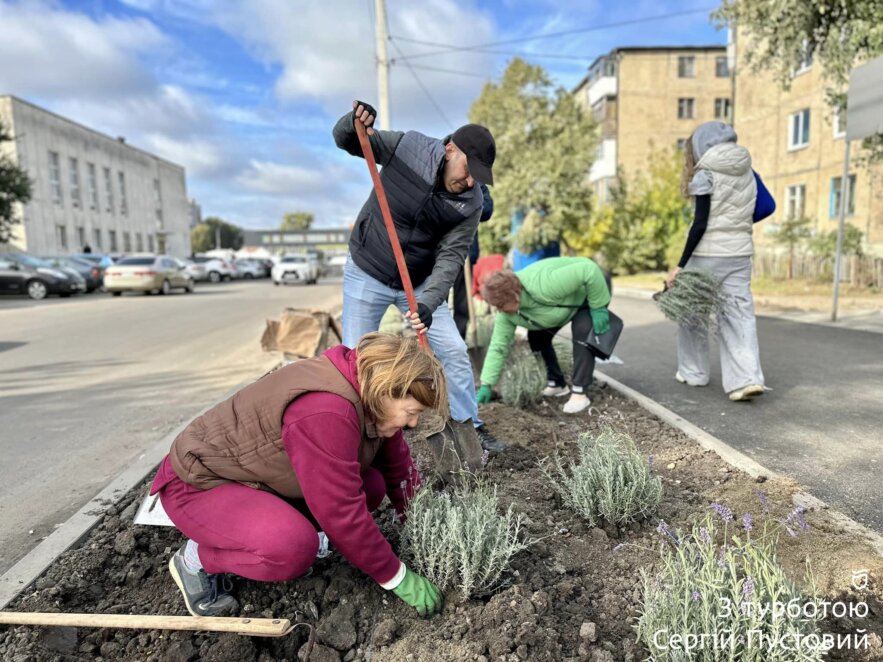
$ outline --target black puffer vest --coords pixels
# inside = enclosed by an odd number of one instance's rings
[[[381,178],[412,282],[415,287],[423,283],[433,270],[438,244],[449,231],[475,214],[482,206],[482,196],[478,185],[458,195],[447,192],[443,187],[440,191],[434,191],[440,167],[444,161],[445,148],[441,141],[413,131],[405,133],[396,148],[394,157],[381,171]],[[373,189],[358,217],[351,236],[349,247],[353,260],[362,270],[388,287],[399,290],[403,288],[376,195]]]

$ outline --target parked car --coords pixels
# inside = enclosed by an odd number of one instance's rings
[[[303,282],[307,284],[315,284],[318,279],[318,264],[306,255],[285,255],[280,260],[273,268],[272,273],[272,280],[275,285],[285,284],[295,282]]]
[[[54,267],[65,269],[72,269],[84,279],[86,292],[91,293],[102,286],[103,278],[103,269],[92,262],[75,257],[69,256],[43,256],[43,259],[47,261]]]
[[[186,270],[195,282],[200,282],[205,281],[209,278],[205,263],[197,263],[192,259],[188,259],[183,260]]]
[[[70,256],[80,259],[86,260],[98,266],[103,269],[105,269],[113,264],[114,260],[110,255],[93,253],[74,253]]]
[[[132,291],[148,293],[157,292],[168,295],[172,289],[179,288],[189,293],[194,292],[194,281],[183,263],[168,255],[136,255],[123,258],[106,270],[104,278],[105,289],[118,297],[125,291]]]
[[[191,259],[196,263],[205,265],[208,276],[208,280],[213,283],[231,280],[236,277],[236,271],[227,260],[220,258],[204,256],[196,256]]]
[[[247,259],[236,259],[235,265],[242,279],[266,278],[269,274],[265,266],[260,260]]]
[[[57,294],[63,297],[67,297],[86,290],[85,281],[75,272],[68,272],[60,268],[54,267],[47,261],[24,253],[1,253],[0,258],[0,293],[27,294],[31,299],[40,300],[51,294]]]

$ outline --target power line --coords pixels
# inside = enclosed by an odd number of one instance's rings
[[[451,122],[417,74],[410,62],[405,61],[404,63],[408,68],[417,83],[423,91],[441,117],[452,131],[455,128]],[[394,39],[390,38],[389,41],[400,54],[401,50]]]
[[[544,33],[523,37],[488,43],[465,46],[420,40],[390,35],[390,40],[394,38],[402,41],[444,48],[444,50],[427,52],[403,57],[403,59],[413,59],[456,51],[474,51],[486,48],[523,42],[602,30],[617,27],[673,18],[688,15],[709,12],[717,7],[708,7],[706,8],[680,11],[586,27],[558,32]]]
[[[553,59],[573,60],[582,62],[593,60],[599,56],[595,55],[580,56],[578,55],[537,53],[526,51],[507,51],[475,48],[470,51],[474,52],[501,55],[518,56],[526,58]],[[409,59],[414,56],[406,56],[400,59]],[[391,64],[396,61],[396,57],[390,60]]]

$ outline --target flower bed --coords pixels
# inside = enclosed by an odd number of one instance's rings
[[[622,661],[647,659],[650,651],[638,642],[635,629],[645,590],[642,571],[651,576],[662,569],[659,551],[671,530],[686,530],[709,514],[720,517],[710,506],[713,502],[729,508],[738,527],[747,512],[759,527],[766,502],[769,521],[783,523],[794,510],[791,500],[796,484],[777,480],[758,481],[729,467],[722,460],[615,392],[595,386],[590,393],[595,405],[588,415],[570,418],[543,404],[521,411],[495,403],[482,410],[489,428],[513,446],[488,464],[486,476],[496,487],[501,506],[521,514],[526,536],[539,540],[515,556],[507,587],[487,598],[466,600],[455,590],[449,591],[443,614],[425,621],[393,595],[382,590],[335,554],[317,564],[310,576],[289,583],[265,584],[236,579],[234,591],[247,615],[298,618],[316,624],[318,645],[313,649],[312,660],[586,660]],[[65,554],[9,608],[16,610],[185,615],[184,605],[165,566],[183,538],[171,528],[133,527],[131,521],[142,491],[124,496],[80,547]],[[295,660],[306,639],[303,628],[280,640],[203,633],[18,627],[0,630],[0,660],[29,660]],[[664,485],[656,516],[620,527],[593,528],[564,506],[538,462],[554,453],[576,458],[578,435],[610,425],[629,433]],[[808,530],[795,525],[793,538],[783,527],[777,548],[778,559],[790,579],[802,586],[808,556],[819,594],[828,600],[870,605],[865,618],[827,618],[818,624],[820,632],[844,634],[867,631],[868,650],[832,650],[826,660],[883,660],[883,606],[878,583],[883,562],[868,546],[845,531],[824,511],[805,513]],[[399,529],[387,511],[378,513],[378,521],[395,545]],[[865,570],[872,579],[863,591],[854,588],[853,571]],[[431,458],[419,440],[414,441],[415,454],[425,467]]]

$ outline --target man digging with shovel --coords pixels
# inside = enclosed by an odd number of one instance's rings
[[[377,113],[368,103],[353,101],[354,111],[342,116],[332,131],[337,146],[354,156],[363,156],[355,124],[360,123],[366,130],[374,159],[382,168],[381,181],[417,300],[416,311],[410,308],[375,189],[359,212],[349,243],[350,252],[344,271],[343,344],[352,348],[365,333],[377,330],[388,305],[395,305],[406,315],[418,335],[426,334],[432,348],[444,366],[448,381],[451,415],[455,422],[472,421],[483,449],[494,453],[506,448],[485,427],[478,416],[474,379],[464,340],[460,336],[445,299],[464,263],[482,212],[483,196],[477,183],[493,184],[492,167],[495,157],[495,142],[487,128],[473,124],[464,125],[443,141],[416,132],[380,131],[372,128]]]

